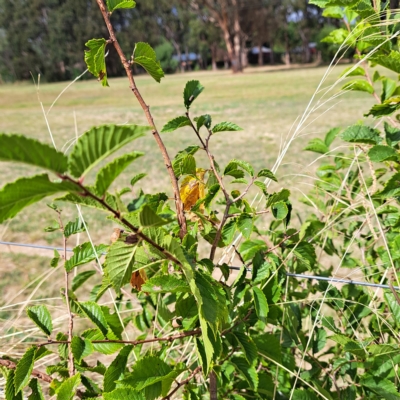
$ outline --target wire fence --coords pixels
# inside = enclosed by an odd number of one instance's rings
[[[343,279],[342,278],[326,277],[310,275],[290,273],[286,273],[287,277],[310,280],[325,281],[331,283],[339,283],[377,288],[386,289],[392,290],[392,289],[400,291],[400,287],[396,286],[358,281]],[[40,249],[52,251],[56,250],[59,251],[65,250],[61,247],[55,247],[42,245],[38,245],[26,243],[10,242],[0,241],[0,245],[21,247],[35,249]],[[232,270],[241,270],[243,267],[233,266],[228,266]],[[67,248],[66,251],[69,252],[73,252],[73,249]],[[252,269],[247,269],[250,271]],[[101,253],[104,255],[105,253]]]

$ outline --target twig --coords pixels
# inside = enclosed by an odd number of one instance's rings
[[[266,214],[270,212],[270,210],[261,210],[263,211],[259,211],[252,214],[254,216]],[[232,218],[237,217],[243,214],[239,213],[235,213],[233,214],[228,214],[228,218]]]
[[[106,8],[103,0],[96,0],[102,14],[110,35],[109,43],[112,43],[117,52],[126,72],[130,85],[132,91],[136,97],[142,108],[149,124],[151,126],[153,135],[163,156],[164,162],[170,177],[171,184],[173,189],[178,221],[180,228],[180,237],[183,238],[187,232],[187,227],[184,213],[183,204],[180,197],[178,182],[172,167],[172,163],[166,148],[155,125],[153,117],[150,111],[150,107],[146,104],[141,94],[138,89],[131,69],[131,65],[126,58],[124,53],[118,41],[113,27],[110,20],[110,15]]]
[[[201,329],[198,329],[190,331],[184,332],[183,333],[172,336],[157,338],[133,341],[123,340],[110,340],[106,339],[102,340],[94,340],[90,342],[96,344],[102,343],[102,344],[106,343],[110,343],[129,344],[135,346],[147,343],[160,342],[172,342],[172,341],[191,336],[195,336],[201,334]],[[40,344],[35,344],[37,347],[41,347],[49,345],[60,344],[69,344],[71,341],[56,341],[50,340],[48,342],[38,343]]]
[[[209,142],[212,135],[212,131],[208,128],[208,135],[205,141],[201,138],[200,133],[194,125],[189,115],[189,112],[185,113],[191,124],[192,129],[193,129],[209,159],[210,167],[216,178],[225,197],[226,205],[223,217],[217,229],[215,238],[212,245],[209,258],[212,262],[214,260],[217,247],[222,234],[222,230],[228,218],[230,206],[232,205],[234,201],[231,198],[227,190],[226,189],[222,178],[219,174],[217,170],[215,165],[214,158],[209,149]]]
[[[48,375],[38,370],[34,369],[33,369],[30,375],[45,382],[50,383],[52,382],[52,378]],[[0,365],[8,369],[16,369],[17,364],[15,362],[1,358],[0,359]]]
[[[300,231],[300,230],[290,235],[285,237],[283,240],[273,247],[269,249],[268,249],[266,253],[270,253],[280,247],[284,243],[288,240],[297,235]]]
[[[256,179],[256,177],[252,177],[251,181],[241,194],[232,201],[232,203],[236,203],[237,202],[246,196],[249,190],[254,183]]]
[[[75,373],[74,364],[74,359],[72,349],[73,326],[73,316],[71,310],[69,298],[69,272],[64,268],[65,270],[64,274],[65,278],[65,298],[67,307],[68,321],[69,321],[68,326],[68,366],[69,376],[73,377]],[[61,217],[61,211],[55,211],[57,212],[61,230],[63,235],[63,249],[64,267],[67,259],[67,238],[64,232],[64,226]]]
[[[194,376],[198,374],[202,369],[201,365],[200,367],[199,365],[189,376],[189,377],[182,381],[176,384],[178,385],[165,397],[161,400],[170,400],[175,393],[183,386],[187,384],[190,380],[194,378]]]
[[[121,213],[117,210],[113,209],[104,199],[99,197],[93,193],[88,190],[79,180],[76,180],[66,175],[59,175],[60,178],[64,180],[69,181],[75,184],[80,187],[83,192],[81,195],[90,197],[95,200],[104,207],[108,210],[120,221],[125,225],[131,229],[137,236],[145,241],[150,244],[165,255],[168,259],[178,265],[182,266],[182,263],[175,257],[165,249],[150,238],[144,234],[136,227],[126,219],[122,217]]]

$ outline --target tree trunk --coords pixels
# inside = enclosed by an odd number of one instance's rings
[[[392,9],[392,10],[400,8],[400,0],[390,0],[390,9]]]
[[[232,69],[234,73],[241,72],[243,71],[243,68],[241,60],[242,47],[241,38],[241,32],[239,16],[237,1],[236,0],[232,0],[232,5],[234,9],[234,33],[233,37],[234,49],[234,56],[232,60],[231,59],[232,65]]]
[[[275,56],[273,48],[274,50],[274,42],[272,41],[270,41],[270,51],[271,49],[270,56],[270,64],[273,65],[275,64]]]
[[[186,66],[186,71],[190,71],[190,67],[189,52],[187,45],[185,47],[186,64],[185,68]]]
[[[288,68],[290,65],[290,54],[289,39],[287,31],[285,33],[285,63]]]
[[[212,70],[215,71],[217,70],[217,59],[216,61],[217,55],[217,45],[215,44],[214,43],[211,47],[211,52],[212,66]]]
[[[264,58],[262,48],[262,43],[260,43],[258,47],[259,49],[258,60],[258,64],[259,66],[263,66],[264,64]]]

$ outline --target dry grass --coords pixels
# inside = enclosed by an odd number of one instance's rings
[[[137,79],[139,87],[151,108],[159,129],[171,118],[183,114],[182,93],[186,80],[199,79],[206,89],[193,106],[192,115],[210,113],[216,122],[228,120],[236,123],[244,128],[244,132],[220,134],[213,139],[212,148],[221,166],[232,158],[240,158],[251,162],[256,168],[265,167],[271,168],[276,158],[281,141],[286,137],[296,119],[301,115],[326,70],[325,67],[268,72],[264,69],[250,69],[247,73],[235,76],[228,72],[200,72],[167,76],[160,85],[150,78],[142,76]],[[92,126],[107,123],[122,124],[126,123],[147,124],[144,116],[128,87],[126,78],[110,80],[110,88],[105,89],[92,80],[75,83],[62,96],[48,115],[48,119],[57,147],[61,148],[76,135],[75,125],[79,135]],[[34,84],[24,83],[19,85],[0,86],[0,106],[3,114],[0,124],[0,131],[24,134],[51,143]],[[321,107],[316,114],[310,117],[310,121],[335,104],[335,108],[316,120],[301,133],[312,137],[321,136],[333,126],[346,126],[362,115],[372,101],[364,93],[350,93]],[[129,147],[146,152],[145,156],[131,166],[118,182],[119,187],[127,185],[131,177],[138,172],[149,172],[142,185],[146,191],[159,190],[168,190],[168,175],[159,172],[163,170],[162,159],[150,134]],[[8,225],[0,225],[0,237],[4,240],[29,240],[35,242],[44,239],[41,230],[42,223],[52,223],[45,206],[36,207],[34,217],[31,209],[27,209]],[[282,177],[298,171],[312,160],[314,156],[301,151],[308,138],[303,136],[294,142],[278,174]],[[172,157],[176,151],[196,142],[194,135],[187,127],[178,131],[163,136]],[[0,163],[2,171],[1,185],[19,176],[35,173],[34,168]],[[40,98],[46,111],[59,93],[66,87],[66,83],[40,85]],[[337,67],[326,82],[333,83],[343,67]],[[46,237],[52,241],[54,234]]]

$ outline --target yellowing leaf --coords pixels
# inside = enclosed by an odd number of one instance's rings
[[[184,205],[184,211],[190,211],[197,201],[205,197],[205,184],[203,180],[206,171],[200,168],[196,170],[196,178],[192,176],[187,176],[182,182],[180,189],[180,193],[181,199]]]

